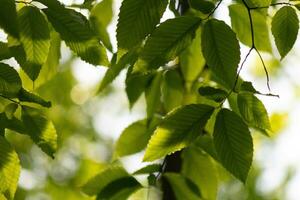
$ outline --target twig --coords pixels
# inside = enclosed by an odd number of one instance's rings
[[[267,86],[270,93],[271,90],[270,85],[270,81],[269,74],[263,59],[260,53],[257,49],[258,48],[254,48],[258,55],[261,61],[266,75],[267,81]]]
[[[0,97],[1,97],[10,101],[19,105],[21,105],[21,103],[17,101],[5,96],[1,94],[0,93]]]
[[[210,18],[210,16],[212,16],[221,4],[223,0],[220,0],[213,10],[209,13],[207,17],[206,17],[202,20],[206,20]]]

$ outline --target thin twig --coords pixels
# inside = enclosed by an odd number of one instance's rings
[[[5,96],[1,94],[0,93],[0,97],[1,97],[10,101],[19,105],[21,105],[20,102],[17,101]]]
[[[260,59],[263,66],[263,68],[265,72],[267,80],[267,86],[270,93],[271,90],[270,85],[270,81],[269,74],[263,59],[260,53],[257,49],[258,48],[254,48],[258,55]]]
[[[209,13],[207,17],[206,17],[202,20],[206,20],[210,18],[210,16],[212,16],[221,4],[223,0],[220,0],[213,10]]]

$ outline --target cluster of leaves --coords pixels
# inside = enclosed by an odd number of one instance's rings
[[[39,106],[50,107],[51,103],[26,90],[23,85],[19,74],[23,73],[37,85],[47,81],[59,63],[61,40],[81,59],[95,66],[100,65],[109,67],[99,87],[99,92],[103,91],[120,73],[123,69],[127,69],[126,83],[126,91],[131,108],[144,92],[147,108],[147,116],[143,119],[135,122],[125,129],[116,144],[116,157],[131,155],[145,149],[144,161],[150,162],[162,159],[177,151],[181,151],[182,161],[181,172],[164,172],[164,164],[152,164],[130,175],[118,164],[113,164],[88,181],[82,188],[85,193],[92,196],[97,195],[97,199],[125,199],[143,186],[133,177],[142,174],[148,174],[149,185],[157,187],[157,177],[161,174],[168,180],[177,199],[216,199],[218,184],[218,164],[222,166],[238,179],[245,183],[253,158],[253,144],[250,128],[255,128],[266,134],[271,130],[268,114],[263,104],[256,96],[262,94],[253,87],[252,83],[241,79],[239,73],[252,50],[257,52],[266,71],[266,67],[261,57],[260,51],[272,53],[267,18],[270,7],[281,7],[272,18],[271,30],[282,60],[293,47],[297,38],[299,23],[296,8],[300,7],[292,2],[278,3],[267,0],[236,0],[228,7],[231,20],[231,27],[221,20],[215,19],[213,15],[223,1],[207,0],[171,1],[165,0],[124,0],[120,9],[116,33],[118,49],[109,63],[106,53],[113,50],[106,28],[112,17],[112,0],[103,0],[99,3],[92,0],[87,0],[81,5],[71,5],[89,11],[89,18],[74,9],[68,8],[56,0],[36,0],[29,3],[10,0],[1,0],[0,15],[0,27],[8,34],[7,43],[0,42],[0,60],[15,58],[21,69],[20,73],[4,62],[0,62],[0,96],[4,101],[4,108],[0,116],[0,199],[13,199],[17,185],[20,169],[18,156],[5,138],[5,129],[9,129],[29,136],[44,152],[53,157],[57,147],[57,135],[53,124],[43,114]],[[173,11],[175,17],[161,23],[161,19],[167,8]],[[241,63],[240,50],[241,43],[251,48]],[[229,108],[222,106],[228,100]]]

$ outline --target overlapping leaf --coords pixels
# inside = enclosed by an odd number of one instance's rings
[[[214,142],[216,151],[218,155],[219,160],[224,167],[231,173],[240,180],[245,183],[252,163],[253,151],[253,144],[251,135],[247,126],[243,120],[236,114],[232,111],[226,109],[222,109],[218,114],[216,120],[214,130]]]
[[[105,48],[101,45],[96,36],[92,30],[88,21],[82,14],[71,9],[65,8],[54,3],[54,6],[46,2],[47,8],[43,10],[56,31],[60,34],[61,38],[65,41],[67,46],[73,51],[81,58],[85,61],[94,65],[101,65],[108,66],[108,60],[106,54]]]
[[[149,34],[155,29],[156,25],[160,22],[160,18],[161,18],[166,8],[168,1],[166,0],[124,0],[120,9],[119,17],[118,21],[117,30],[117,36],[118,44],[119,48],[130,49],[138,44]]]
[[[270,130],[270,124],[267,111],[266,110],[262,102],[250,92],[243,92],[239,94],[237,99],[240,113],[246,122],[251,126],[264,130]]]
[[[199,136],[207,121],[210,117],[213,112],[214,108],[210,106],[202,104],[192,104],[176,109],[168,114],[155,131],[148,144],[144,158],[144,161],[151,161],[155,160],[179,150],[187,146],[192,142]]]
[[[192,41],[195,36],[195,32],[199,26],[201,22],[200,18],[194,17],[189,17],[180,17],[168,20],[162,23],[149,37],[141,53],[140,58],[136,64],[135,70],[140,71],[146,70],[155,69],[173,59],[187,47]]]

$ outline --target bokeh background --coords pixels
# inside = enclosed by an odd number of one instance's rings
[[[35,86],[35,91],[45,98],[52,101],[53,107],[46,111],[48,115],[53,121],[59,135],[59,149],[54,160],[47,157],[27,136],[19,135],[12,132],[8,134],[8,138],[20,156],[22,168],[19,186],[16,196],[17,200],[71,200],[92,199],[80,192],[80,186],[114,159],[114,146],[117,139],[125,127],[137,120],[142,119],[146,116],[144,97],[140,98],[136,105],[131,110],[126,96],[124,83],[125,71],[100,95],[94,95],[106,70],[106,67],[94,67],[73,56],[63,43],[61,57],[58,69],[53,69],[47,83]],[[254,164],[251,170],[248,183],[244,185],[226,174],[220,176],[222,181],[218,196],[220,200],[234,199],[243,200],[296,200],[300,199],[300,135],[299,131],[300,117],[300,68],[299,64],[300,52],[300,42],[298,41],[292,52],[281,63],[274,47],[274,55],[262,54],[271,76],[271,83],[272,93],[280,95],[280,98],[260,96],[270,115],[273,131],[269,138],[259,133],[253,132],[255,143],[255,155]],[[242,72],[242,77],[253,82],[256,88],[267,93],[266,78],[261,64],[254,51]],[[143,153],[122,158],[121,162],[128,171],[132,172],[147,164],[142,162]],[[115,34],[117,19],[117,13],[122,0],[114,0],[113,5],[114,16],[108,28],[108,32],[114,49],[116,51],[116,41]],[[230,25],[230,20],[227,7],[232,1],[225,0],[216,13],[216,17],[225,21]],[[139,191],[131,199],[146,199],[146,191]],[[84,0],[60,0],[67,5],[81,4]],[[18,64],[11,59],[4,61],[19,69]],[[23,81],[30,89],[32,83],[23,75]],[[173,16],[171,12],[167,11],[162,19],[165,20]],[[0,41],[6,41],[6,36],[4,32],[0,32]],[[242,57],[247,53],[247,47],[242,46]],[[151,191],[153,200],[158,191]],[[88,13],[83,9],[76,9],[84,14]],[[145,177],[139,177],[140,181],[144,181]],[[270,8],[270,14],[275,11]]]

